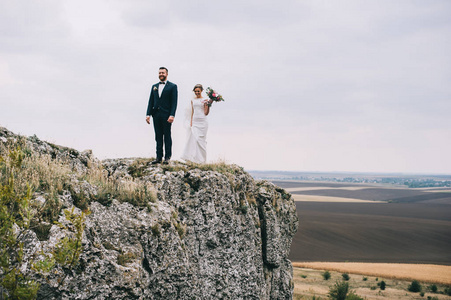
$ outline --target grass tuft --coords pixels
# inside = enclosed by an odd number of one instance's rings
[[[118,255],[117,259],[117,263],[120,265],[125,266],[130,263],[138,257],[135,253],[129,252],[125,253],[122,253]]]

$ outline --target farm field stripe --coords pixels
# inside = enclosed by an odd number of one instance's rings
[[[385,201],[381,201],[365,200],[349,198],[335,197],[328,196],[306,195],[292,194],[294,201],[305,202],[325,202],[356,203],[388,203]]]
[[[294,188],[285,188],[286,191],[289,192],[305,191],[322,190],[348,190],[352,191],[357,190],[362,190],[367,189],[372,187],[296,187]]]
[[[294,262],[291,264],[295,267],[305,268],[334,271],[346,273],[399,279],[404,280],[417,280],[423,282],[446,284],[451,284],[451,266],[427,264],[406,264],[384,263],[351,263],[317,262]]]
[[[421,189],[422,191],[427,192],[438,192],[451,193],[451,189],[442,189],[424,188],[426,189]]]

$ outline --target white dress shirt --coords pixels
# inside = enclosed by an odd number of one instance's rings
[[[159,96],[160,97],[161,97],[163,89],[164,89],[166,82],[167,81],[163,81],[165,82],[165,84],[161,84],[160,82],[158,90]]]

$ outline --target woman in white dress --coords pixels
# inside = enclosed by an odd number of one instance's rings
[[[180,157],[186,161],[190,161],[196,163],[205,163],[207,154],[206,149],[207,142],[206,141],[206,136],[208,128],[208,124],[207,115],[209,114],[211,101],[207,98],[203,98],[202,95],[203,88],[201,84],[197,84],[194,88],[195,98],[191,100],[191,112],[190,125],[187,142],[182,157]]]

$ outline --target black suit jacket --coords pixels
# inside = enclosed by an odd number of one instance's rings
[[[161,97],[159,97],[158,86],[159,88],[159,83],[154,84],[151,89],[147,110],[147,114],[146,115],[150,116],[154,116],[155,113],[159,111],[165,114],[169,117],[170,116],[175,116],[176,109],[177,105],[177,100],[178,94],[177,85],[171,82],[167,81],[163,90]]]

